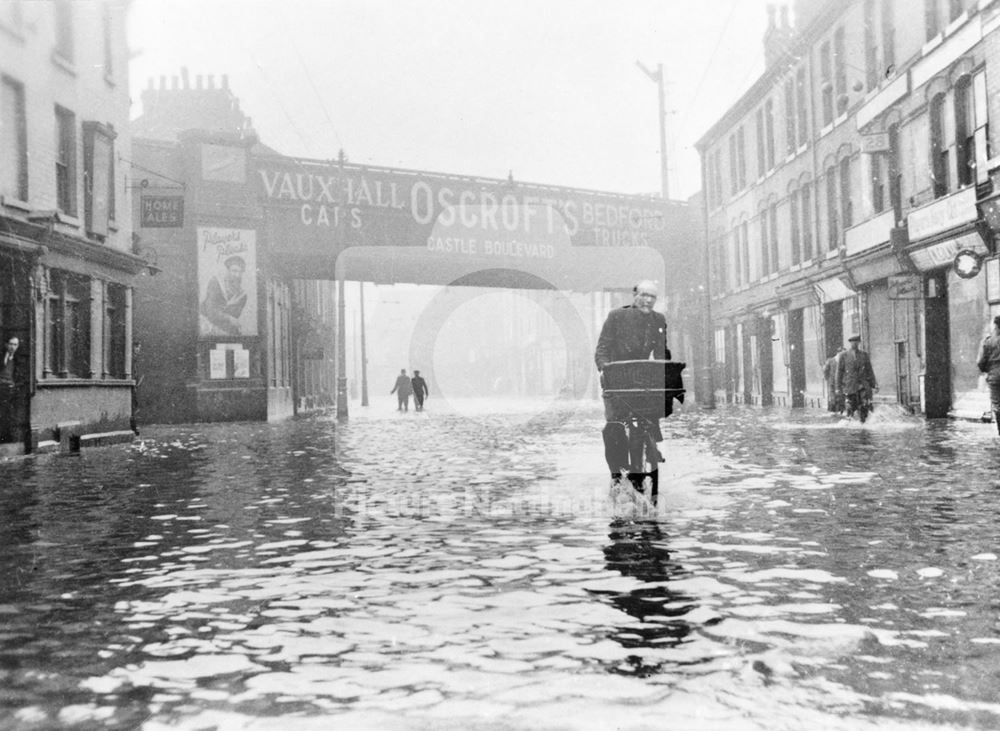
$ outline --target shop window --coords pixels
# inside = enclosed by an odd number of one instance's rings
[[[46,373],[62,377],[88,378],[92,376],[90,360],[90,283],[87,277],[52,269],[50,279],[50,292],[48,300],[47,339],[48,357],[46,363]]]
[[[56,184],[57,204],[59,211],[75,217],[77,208],[76,195],[76,147],[75,114],[57,105],[55,109],[56,125]]]
[[[57,55],[67,62],[74,62],[74,45],[72,3],[68,0],[55,0],[52,5],[55,23],[55,51]]]
[[[23,85],[5,76],[0,78],[0,195],[11,197],[21,201],[28,201],[28,169],[25,97]]]
[[[110,126],[94,122],[83,122],[84,144],[84,180],[85,220],[87,232],[102,239],[108,235],[109,223],[114,220],[115,210],[114,179],[114,131]]]
[[[933,192],[935,198],[941,197],[947,194],[949,189],[948,180],[948,170],[949,166],[948,149],[944,136],[945,124],[944,116],[945,104],[945,93],[939,93],[932,98],[929,108],[931,155],[931,169]]]
[[[106,374],[113,378],[124,379],[126,375],[126,336],[127,332],[126,319],[127,287],[112,283],[107,286],[105,317],[104,325],[106,336],[104,343],[104,358]]]

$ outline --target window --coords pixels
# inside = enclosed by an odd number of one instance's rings
[[[759,108],[756,112],[756,153],[758,177],[763,177],[766,172],[765,147],[764,137],[765,133],[764,128],[764,117],[763,108]]]
[[[741,257],[742,251],[739,238],[739,227],[735,227],[732,232],[731,236],[732,244],[733,276],[731,284],[733,290],[738,289],[742,283],[742,259]]]
[[[895,63],[895,29],[893,5],[893,0],[881,0],[881,7],[882,54],[882,64],[881,73],[884,78],[892,74]]]
[[[792,190],[789,195],[789,216],[791,236],[790,238],[791,246],[791,262],[793,266],[797,265],[801,263],[801,238],[800,223],[799,194],[798,190]]]
[[[845,32],[843,27],[838,27],[834,34],[834,53],[833,58],[835,73],[835,90],[837,117],[847,112],[848,104],[846,70],[846,55]]]
[[[828,250],[832,251],[838,248],[839,244],[838,216],[837,203],[837,183],[836,168],[831,165],[826,172],[825,178],[827,221]]]
[[[934,197],[941,197],[947,194],[949,189],[948,172],[949,163],[948,150],[944,137],[945,123],[944,117],[945,103],[945,93],[939,93],[932,98],[929,106],[931,149],[931,173]]]
[[[886,167],[888,162],[887,156],[882,153],[873,153],[870,157],[872,185],[872,208],[875,213],[880,213],[885,210],[885,187],[887,183]]]
[[[811,188],[809,183],[804,183],[800,191],[800,201],[802,221],[802,257],[803,261],[808,261],[812,259],[813,253],[812,225],[811,208]]]
[[[829,41],[825,41],[820,48],[820,63],[822,98],[821,109],[822,107],[822,121],[824,127],[832,123],[834,106],[833,101],[832,69],[831,50]]]
[[[60,377],[90,378],[92,374],[90,362],[90,281],[85,277],[53,269],[50,273],[50,291],[48,303],[48,326],[46,374],[54,374]]]
[[[798,122],[798,146],[806,145],[809,137],[808,120],[808,107],[806,101],[806,94],[807,90],[806,85],[805,68],[798,68],[796,75],[796,102]]]
[[[70,62],[74,61],[74,49],[73,26],[72,9],[70,0],[55,0],[52,6],[55,14],[55,53],[64,60]]]
[[[740,188],[738,180],[737,162],[736,137],[733,133],[729,138],[729,151],[730,173],[730,195],[733,196],[738,192]]]
[[[975,181],[976,152],[975,135],[975,110],[973,105],[972,78],[967,75],[960,78],[956,84],[954,92],[956,149],[958,185],[963,186],[969,185]]]
[[[103,51],[104,73],[105,77],[109,79],[113,78],[114,74],[113,51],[114,47],[113,42],[113,30],[111,10],[109,5],[106,1],[102,6],[102,19]]]
[[[773,169],[775,164],[774,116],[773,100],[769,99],[765,102],[764,111],[765,133],[766,157],[766,163],[768,170]]]
[[[28,170],[24,85],[3,76],[0,80],[0,195],[11,197],[21,201],[28,201]]]
[[[126,351],[126,320],[127,288],[121,285],[109,283],[107,287],[104,329],[106,334],[104,345],[104,356],[105,370],[104,375],[114,378],[124,379],[126,375],[125,355]]]
[[[925,0],[925,6],[924,10],[926,30],[926,40],[932,40],[941,30],[939,19],[938,5],[941,0]]]
[[[779,271],[779,249],[778,226],[778,214],[777,203],[770,205],[769,213],[770,225],[769,227],[771,252],[770,260],[772,273]]]
[[[961,15],[964,9],[964,4],[963,0],[949,0],[949,21],[954,21]]]
[[[768,233],[768,214],[766,208],[760,212],[759,225],[761,259],[761,275],[765,276],[770,273],[771,269],[770,258],[769,253],[770,241]]]
[[[737,157],[738,179],[739,189],[741,190],[746,187],[747,182],[746,167],[746,150],[744,129],[742,125],[737,131]]]
[[[902,190],[901,183],[902,179],[899,162],[899,129],[898,124],[893,124],[888,129],[889,138],[888,169],[889,187],[889,198],[897,224],[902,218]]]
[[[851,175],[851,163],[850,158],[844,157],[840,162],[839,166],[840,170],[840,187],[841,221],[842,227],[845,229],[853,225],[853,215]]]
[[[878,86],[880,76],[880,72],[878,67],[877,48],[875,37],[876,26],[875,21],[875,8],[876,0],[864,0],[864,37],[865,59],[866,90],[871,90]]]
[[[749,284],[750,278],[750,266],[749,243],[749,228],[747,222],[743,222],[740,227],[741,244],[742,254],[742,281]]]
[[[114,161],[113,148],[115,133],[111,126],[86,121],[83,125],[84,141],[84,178],[85,220],[87,232],[102,238],[108,235],[109,224],[114,218]]]
[[[784,97],[786,117],[785,116],[786,128],[786,151],[789,156],[796,151],[796,124],[795,101],[795,84],[794,80],[790,78],[785,83]]]
[[[56,119],[56,148],[57,152],[56,161],[56,180],[57,206],[60,211],[72,216],[76,216],[76,147],[75,114],[61,107],[57,106],[55,111]]]

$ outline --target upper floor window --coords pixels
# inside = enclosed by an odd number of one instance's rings
[[[770,221],[769,229],[770,239],[770,256],[771,272],[776,273],[779,269],[779,242],[778,219],[778,208],[775,202],[769,208],[768,216]]]
[[[774,127],[774,107],[772,99],[768,99],[765,103],[764,108],[765,139],[766,153],[766,165],[769,170],[775,168],[775,150]]]
[[[746,187],[747,182],[746,167],[746,146],[745,139],[744,128],[742,125],[737,131],[737,158],[738,188],[741,190]]]
[[[766,208],[760,212],[759,224],[760,244],[760,252],[761,272],[762,276],[766,276],[771,271],[770,256],[770,238],[768,234],[768,214]]]
[[[798,143],[800,146],[805,145],[809,138],[808,119],[808,107],[806,103],[806,96],[807,92],[805,68],[801,66],[796,73],[796,100],[798,123]]]
[[[108,236],[109,222],[114,220],[115,214],[114,169],[114,144],[115,132],[110,126],[94,122],[85,122],[83,126],[84,140],[84,178],[85,222],[87,232],[102,238]]]
[[[101,19],[102,25],[104,76],[110,80],[114,75],[114,62],[113,53],[114,49],[113,40],[113,23],[110,4],[106,2],[102,6],[102,14]]]
[[[76,215],[77,210],[76,171],[76,145],[75,114],[57,105],[55,109],[56,125],[56,190],[57,206],[60,211],[72,216]]]
[[[851,168],[851,159],[845,156],[841,160],[839,165],[840,171],[840,192],[841,214],[841,222],[844,229],[853,225],[853,214]]]
[[[820,47],[820,66],[822,122],[824,127],[832,123],[834,117],[833,78],[831,46],[829,41],[824,41]]]
[[[966,186],[975,181],[975,165],[976,161],[974,129],[975,125],[975,113],[972,89],[972,78],[967,75],[960,78],[954,87],[956,155],[958,186]]]
[[[812,220],[812,205],[811,188],[809,183],[804,183],[800,190],[800,201],[802,224],[802,231],[801,235],[802,247],[802,257],[803,261],[808,261],[812,259],[813,253]]]
[[[838,117],[847,111],[848,102],[846,72],[846,49],[845,32],[843,27],[838,27],[834,33],[834,50],[833,54],[834,68],[834,82],[836,101],[836,111]]]
[[[882,54],[882,66],[881,73],[884,78],[892,74],[895,63],[895,25],[893,0],[882,0],[881,5]]]
[[[743,283],[749,283],[750,279],[750,266],[749,243],[749,228],[747,222],[743,222],[740,227],[740,243],[741,249],[742,271],[741,278]]]
[[[788,155],[793,154],[797,148],[796,137],[795,85],[794,78],[790,78],[785,82],[784,97],[785,110],[786,144],[786,151]]]
[[[825,176],[826,209],[827,217],[827,242],[828,250],[832,251],[837,249],[839,245],[839,231],[837,197],[837,183],[836,168],[831,165],[827,170]]]
[[[70,62],[74,61],[74,48],[72,3],[68,0],[55,0],[52,5],[54,13],[55,27],[55,52],[63,59]]]
[[[0,195],[9,196],[21,201],[28,201],[28,170],[25,98],[23,85],[7,77],[0,77]]]
[[[757,109],[756,114],[756,156],[758,177],[763,177],[767,170],[765,157],[764,126],[764,118],[763,107]]]
[[[801,263],[801,235],[800,224],[799,191],[794,189],[789,195],[789,217],[791,237],[790,236],[791,250],[791,262],[793,266]]]
[[[865,61],[866,89],[871,90],[878,86],[879,80],[881,75],[879,70],[876,37],[876,19],[875,12],[877,0],[864,0],[863,14],[864,18],[864,39]]]
[[[949,150],[945,138],[945,93],[939,93],[932,98],[929,107],[931,171],[933,193],[935,198],[945,196],[949,190]]]

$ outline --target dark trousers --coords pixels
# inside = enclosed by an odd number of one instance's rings
[[[17,410],[16,388],[13,383],[5,382],[0,382],[0,441],[5,442],[15,441],[17,435],[14,433],[16,429],[18,419]]]
[[[991,406],[999,435],[1000,433],[1000,380],[994,381],[987,381],[990,391]]]
[[[409,398],[409,394],[400,393],[399,392],[397,396],[398,400],[398,410],[408,411]]]
[[[424,401],[424,394],[417,392],[413,393],[414,399],[415,409],[419,411],[422,410]]]

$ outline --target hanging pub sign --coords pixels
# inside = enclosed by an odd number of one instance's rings
[[[184,209],[184,195],[140,195],[140,226],[146,228],[178,228],[183,227]]]

